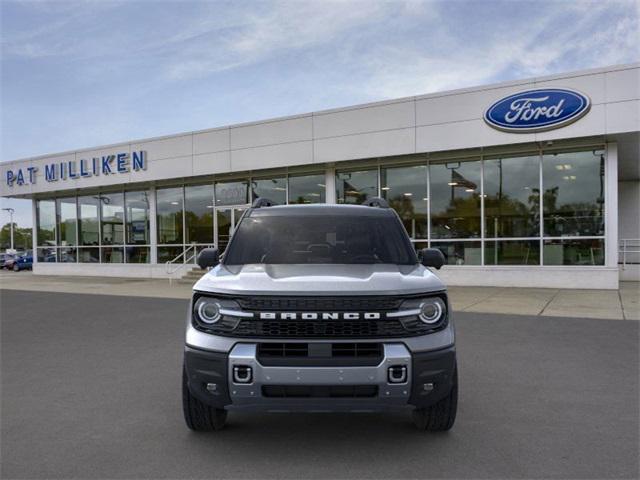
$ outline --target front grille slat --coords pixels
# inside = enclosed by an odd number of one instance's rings
[[[273,311],[382,311],[398,309],[403,299],[397,297],[369,296],[339,297],[266,297],[256,296],[254,297],[244,297],[236,299],[243,310]]]
[[[262,388],[262,396],[270,398],[369,398],[378,396],[378,387],[375,385],[331,385],[327,386],[317,385],[308,386],[302,385],[264,385]]]
[[[380,337],[399,336],[406,335],[407,331],[398,320],[383,320],[379,321],[365,320],[261,320],[243,319],[232,333],[238,336],[247,336],[289,338],[303,337],[307,338],[330,337],[343,338]]]

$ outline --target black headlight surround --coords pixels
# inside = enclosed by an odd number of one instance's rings
[[[220,309],[227,309],[240,310],[239,305],[234,300],[213,294],[207,294],[200,292],[194,292],[191,305],[191,322],[194,328],[205,333],[216,334],[223,334],[233,331],[238,325],[240,318],[228,316],[221,313],[218,319],[214,322],[206,322],[201,319],[198,311],[199,301],[204,298],[218,304]]]
[[[419,314],[400,318],[404,328],[409,332],[416,334],[427,334],[436,332],[445,328],[449,322],[449,304],[446,292],[438,292],[433,294],[415,295],[403,302],[401,306],[401,310],[419,310],[424,301],[430,299],[437,298],[442,301],[443,309],[444,310],[439,320],[433,323],[427,323],[421,319]]]

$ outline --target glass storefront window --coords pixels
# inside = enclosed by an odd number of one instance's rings
[[[337,203],[344,204],[361,204],[369,198],[378,196],[378,169],[344,172],[338,172],[336,175],[336,193]]]
[[[57,262],[57,249],[53,247],[38,247],[37,250],[37,261],[41,263],[52,263]]]
[[[161,246],[157,248],[157,259],[158,263],[164,263],[170,261],[174,259],[178,256],[183,253],[183,246],[171,247],[163,247]]]
[[[511,241],[485,241],[485,265],[539,265],[540,261],[540,244],[539,240],[515,240]]]
[[[248,181],[237,181],[233,182],[219,182],[215,184],[215,196],[216,206],[237,205],[243,205],[249,203],[248,194]]]
[[[423,239],[428,237],[427,220],[429,202],[427,188],[427,168],[424,164],[406,167],[388,168],[382,168],[381,173],[382,195],[397,212],[411,238],[416,239]]]
[[[539,154],[525,157],[485,159],[484,164],[484,190],[485,234],[487,238],[506,237],[529,237],[540,236],[540,177]]]
[[[159,189],[156,191],[157,205],[157,224],[158,244],[183,244],[183,190],[181,186],[175,188],[169,188]]]
[[[77,260],[77,249],[70,247],[61,247],[57,249],[58,257],[58,262],[67,263],[75,263]]]
[[[82,197],[78,197],[78,219],[79,241],[79,245],[88,246],[99,246],[99,220],[98,215],[99,201],[99,197],[95,196],[84,196]]]
[[[43,246],[52,246],[56,245],[56,205],[54,200],[39,200],[37,203],[37,244]]]
[[[275,177],[277,178],[257,179],[252,179],[251,185],[252,187],[252,197],[255,201],[256,198],[266,198],[281,205],[286,204],[287,200],[286,189],[286,177]]]
[[[289,176],[288,181],[289,187],[288,196],[289,194],[288,203],[291,204],[325,203],[326,190],[325,183],[325,174],[312,174],[310,175],[303,175]]]
[[[101,263],[124,263],[124,251],[123,247],[101,247]]]
[[[185,211],[186,233],[185,243],[200,243],[213,244],[213,212],[214,208],[213,203],[213,185],[185,186]]]
[[[58,243],[61,246],[72,246],[76,245],[77,223],[77,212],[76,197],[69,197],[67,198],[60,198],[56,200],[57,206],[57,226],[59,234]]]
[[[95,247],[90,248],[78,248],[78,261],[82,263],[96,263],[100,262],[100,255],[99,248]]]
[[[125,193],[126,244],[147,245],[150,243],[150,236],[149,232],[150,226],[149,211],[149,200],[147,191],[129,191]]]
[[[454,162],[430,165],[431,226],[431,238],[479,238],[481,233],[481,211],[480,174],[481,170],[480,161]]]
[[[604,239],[558,239],[556,240],[545,240],[543,247],[543,265],[604,265]]]
[[[544,153],[543,158],[543,196],[544,236],[597,236],[604,235],[604,195],[605,181],[604,177],[605,161],[603,151],[584,151],[565,153]]]
[[[124,193],[112,193],[110,194],[104,194],[100,195],[101,217],[102,245],[122,245],[124,242]]]
[[[150,247],[127,246],[126,248],[125,246],[126,263],[150,263]]]
[[[430,247],[439,249],[443,254],[445,258],[445,264],[450,265],[481,265],[481,241],[448,241],[446,242],[433,242]]]

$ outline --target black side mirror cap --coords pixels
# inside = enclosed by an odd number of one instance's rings
[[[217,266],[220,260],[219,256],[219,252],[217,248],[204,248],[198,255],[197,259],[197,263],[201,269],[211,268]]]
[[[434,248],[425,248],[420,250],[421,264],[426,267],[432,267],[436,269],[440,269],[445,263],[445,259],[443,254],[441,250]]]

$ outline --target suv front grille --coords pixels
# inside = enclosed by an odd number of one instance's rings
[[[400,297],[377,296],[333,297],[277,297],[257,296],[255,297],[240,297],[236,299],[243,310],[262,311],[377,311],[394,310],[398,309],[402,301]]]
[[[409,333],[398,320],[275,320],[243,319],[232,333],[236,336],[256,337],[303,338],[333,337],[340,338],[352,338],[405,336]]]

